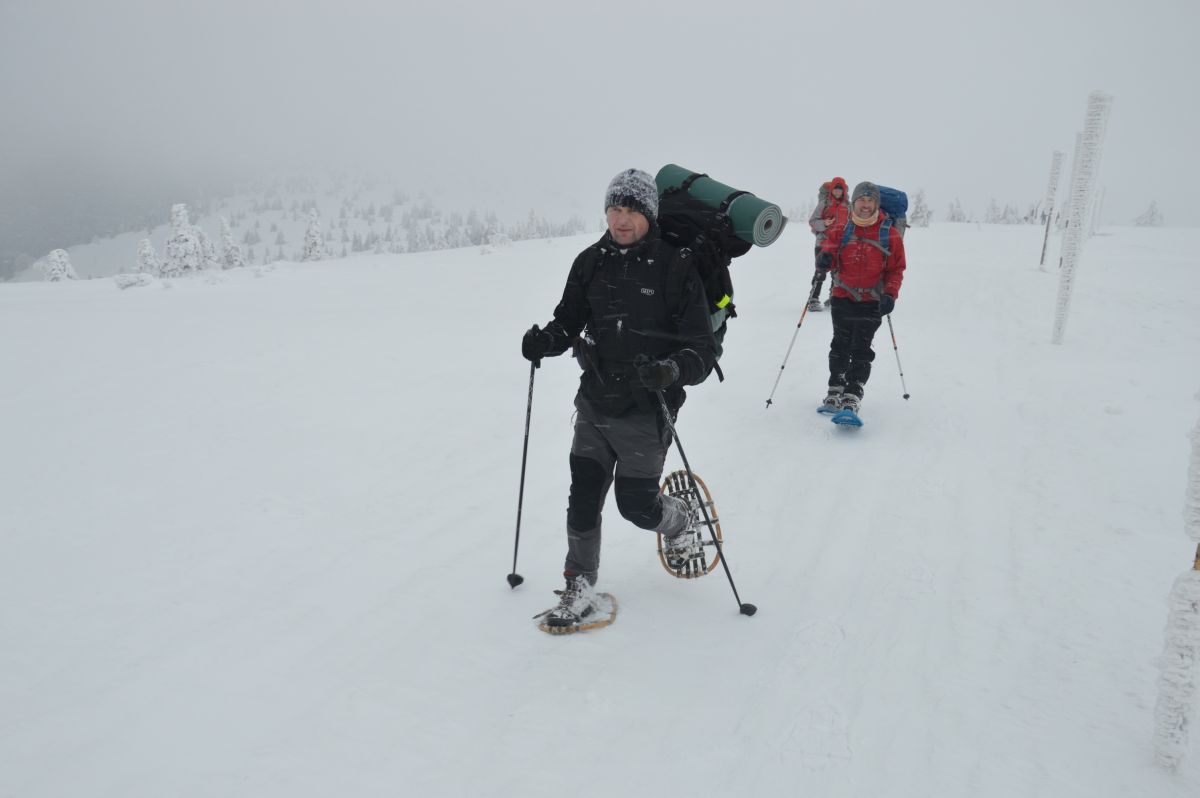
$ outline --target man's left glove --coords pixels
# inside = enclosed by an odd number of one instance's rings
[[[894,310],[895,304],[895,298],[890,295],[885,294],[880,297],[879,306],[880,316],[887,316]]]
[[[833,255],[828,252],[822,252],[816,257],[815,264],[818,271],[825,273],[830,271],[833,265]]]
[[[663,390],[674,384],[679,378],[680,373],[678,364],[670,358],[649,363],[638,367],[638,376],[643,386],[650,390]]]

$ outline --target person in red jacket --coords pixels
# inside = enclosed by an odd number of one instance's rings
[[[816,238],[814,256],[819,256],[822,244],[831,228],[844,226],[849,216],[849,205],[848,188],[845,180],[841,177],[836,177],[821,186],[817,204],[809,219],[810,229]],[[820,295],[825,278],[825,272],[817,268],[814,273],[808,303],[809,311],[818,312],[824,309],[820,299]]]
[[[817,259],[818,269],[829,273],[832,284],[831,301],[833,332],[829,355],[828,392],[819,410],[831,413],[846,409],[858,412],[875,354],[871,347],[874,335],[882,322],[882,317],[891,313],[898,297],[906,266],[903,239],[892,227],[892,220],[879,208],[880,194],[878,186],[868,181],[855,186],[851,196],[851,212],[848,222],[829,230]]]

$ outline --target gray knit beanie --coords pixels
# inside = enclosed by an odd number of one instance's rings
[[[867,196],[873,198],[878,206],[880,199],[880,191],[877,185],[867,181],[858,183],[853,190],[851,198],[852,203],[857,201],[860,197]]]
[[[608,186],[605,197],[605,211],[612,207],[625,207],[639,211],[651,222],[656,220],[658,209],[658,194],[655,180],[647,172],[636,169],[626,169],[614,177]]]

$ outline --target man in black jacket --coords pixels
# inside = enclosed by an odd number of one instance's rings
[[[692,540],[684,533],[694,521],[695,513],[686,501],[658,492],[670,438],[658,396],[660,390],[674,418],[686,397],[682,386],[701,383],[714,367],[716,352],[704,291],[689,250],[674,248],[661,239],[656,223],[658,196],[653,177],[640,170],[628,169],[614,177],[605,194],[607,233],[575,259],[553,318],[542,330],[535,324],[522,338],[522,355],[531,362],[564,353],[579,337],[588,361],[575,400],[577,415],[570,459],[572,477],[567,518],[568,549],[565,564],[566,589],[545,622],[550,627],[574,627],[594,611],[601,540],[601,510],[615,476],[616,504],[622,516],[637,526],[664,535],[667,564],[680,570],[692,554]]]

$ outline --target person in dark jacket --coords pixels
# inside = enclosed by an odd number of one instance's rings
[[[902,237],[892,226],[892,220],[879,208],[880,190],[874,183],[863,182],[856,185],[852,193],[850,220],[830,229],[818,257],[818,268],[830,273],[833,334],[828,359],[830,372],[827,394],[819,410],[832,413],[845,409],[858,413],[875,354],[871,347],[874,335],[882,323],[882,318],[893,311],[907,265]]]
[[[658,195],[654,179],[645,171],[628,169],[613,177],[604,196],[608,232],[576,257],[552,319],[543,329],[534,324],[522,338],[522,356],[533,362],[563,353],[574,344],[584,348],[586,364],[575,399],[577,413],[570,456],[571,480],[567,517],[566,587],[557,606],[545,618],[546,626],[567,628],[578,625],[597,608],[596,585],[601,545],[601,510],[613,483],[619,514],[637,526],[664,535],[667,564],[679,571],[696,552],[696,535],[686,534],[695,524],[695,511],[687,501],[658,492],[670,439],[658,392],[674,418],[685,399],[684,386],[701,383],[715,366],[716,350],[705,295],[689,249],[677,249],[661,239],[656,222]]]

